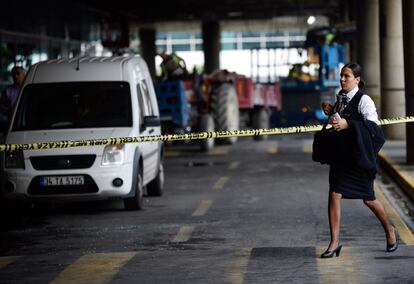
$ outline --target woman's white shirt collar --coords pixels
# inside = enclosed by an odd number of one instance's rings
[[[348,99],[349,102],[358,91],[359,89],[357,85],[356,87],[349,92],[343,95],[346,95]]]

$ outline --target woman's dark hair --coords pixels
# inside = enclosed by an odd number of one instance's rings
[[[355,77],[360,77],[360,81],[358,85],[359,88],[363,88],[365,84],[365,83],[362,79],[361,74],[362,76],[362,68],[359,64],[352,62],[346,64],[341,68],[347,68],[351,69],[352,72]]]

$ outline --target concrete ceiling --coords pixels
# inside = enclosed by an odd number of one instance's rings
[[[23,36],[15,33],[22,33],[26,36],[39,35],[57,38],[69,38],[73,40],[90,40],[91,36],[99,37],[101,31],[107,29],[108,33],[128,31],[128,28],[153,27],[160,31],[183,30],[189,29],[199,30],[201,21],[217,20],[221,22],[221,27],[228,31],[250,31],[248,32],[291,30],[295,28],[301,30],[307,29],[306,20],[309,15],[317,15],[318,21],[314,26],[348,22],[348,19],[352,19],[356,0],[140,0],[64,0],[64,8],[54,0],[40,0],[26,2],[10,1],[3,2],[0,11],[0,37],[6,33],[12,33],[11,37],[21,38]]]
[[[340,0],[171,0],[167,1],[157,0],[144,1],[128,0],[109,1],[105,0],[88,0],[84,1],[78,1],[81,5],[107,13],[110,16],[127,16],[132,20],[143,23],[148,23],[162,21],[183,21],[206,20],[228,20],[269,19],[280,16],[300,16],[313,14],[324,15],[334,20],[343,17],[343,13],[350,1]]]

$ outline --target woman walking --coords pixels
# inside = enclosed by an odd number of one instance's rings
[[[331,115],[332,125],[338,136],[339,153],[331,153],[338,156],[330,162],[329,183],[329,198],[328,211],[331,239],[327,249],[320,258],[328,258],[339,255],[342,247],[339,236],[340,232],[341,198],[362,199],[365,205],[369,207],[382,224],[386,237],[386,252],[393,252],[399,247],[395,228],[390,222],[382,204],[375,196],[373,188],[373,182],[375,178],[377,154],[382,144],[377,148],[372,138],[378,131],[382,133],[376,122],[378,117],[374,103],[370,97],[362,93],[359,89],[365,85],[361,78],[361,67],[355,63],[348,63],[341,69],[340,80],[341,90],[337,96],[337,102],[334,107],[328,103],[323,103],[322,107],[325,113]]]

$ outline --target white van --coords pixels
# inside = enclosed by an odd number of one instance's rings
[[[6,143],[23,143],[65,140],[75,140],[160,135],[161,131],[157,101],[149,71],[143,59],[137,56],[127,57],[86,57],[52,60],[33,65],[28,72],[6,135]],[[142,208],[143,191],[146,186],[148,195],[158,196],[162,195],[164,183],[163,158],[163,142],[146,142],[138,144],[124,144],[107,146],[27,151],[5,153],[4,158],[3,195],[8,199],[28,198],[32,201],[71,201],[122,198],[126,209],[137,210]]]

